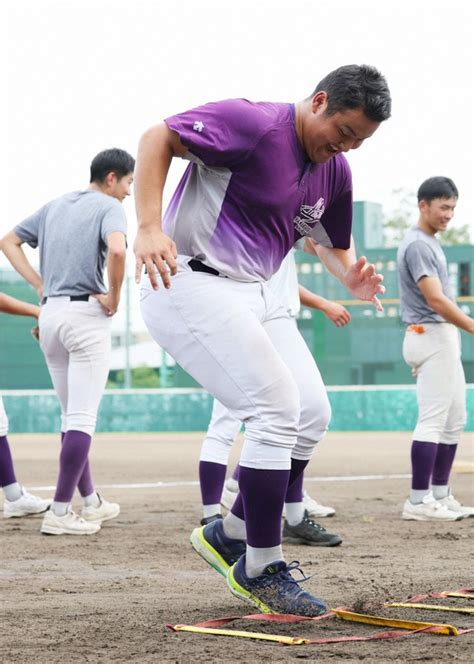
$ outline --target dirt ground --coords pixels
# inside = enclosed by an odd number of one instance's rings
[[[39,534],[40,518],[0,520],[2,628],[0,632],[0,661],[13,663],[100,662],[277,662],[298,660],[319,661],[417,662],[472,661],[473,633],[460,636],[419,635],[390,640],[287,647],[253,640],[167,631],[165,624],[191,624],[213,618],[256,613],[255,609],[229,594],[225,581],[190,548],[189,535],[200,519],[197,464],[201,436],[197,434],[115,435],[96,435],[92,453],[95,481],[107,499],[121,502],[121,515],[92,537],[49,537]],[[313,576],[304,586],[333,607],[353,607],[396,617],[447,623],[460,627],[474,627],[474,616],[456,613],[376,608],[386,600],[402,601],[415,594],[472,587],[474,518],[447,524],[405,522],[399,517],[409,484],[409,466],[410,434],[378,433],[334,434],[328,434],[307,470],[307,488],[313,496],[337,509],[337,515],[320,523],[343,537],[343,545],[332,549],[286,546],[286,560],[299,560],[305,573]],[[19,481],[43,496],[51,495],[57,468],[58,442],[53,436],[21,436],[10,436]],[[332,619],[321,622],[305,622],[294,625],[238,621],[228,628],[314,638],[340,635],[371,635],[381,628]],[[459,449],[452,485],[457,497],[468,505],[474,501],[474,456],[472,435],[465,434]],[[436,600],[446,606],[468,606],[469,600]]]

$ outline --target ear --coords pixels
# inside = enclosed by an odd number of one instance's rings
[[[106,177],[106,183],[109,187],[114,185],[117,180],[117,176],[116,176],[115,172],[111,171],[113,172],[108,173]]]
[[[325,110],[327,104],[328,96],[325,91],[319,91],[312,97],[311,108],[312,112],[315,113],[320,110]]]
[[[418,206],[420,213],[425,213],[429,207],[429,203],[425,200],[423,200],[423,199],[419,201]]]

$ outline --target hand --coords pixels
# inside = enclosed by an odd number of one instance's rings
[[[105,294],[95,294],[93,295],[99,302],[103,308],[107,316],[111,317],[116,313],[118,309],[119,301],[116,297],[111,297],[113,296],[109,293]]]
[[[34,338],[39,342],[40,338],[40,332],[38,324],[31,329],[31,333]]]
[[[371,301],[379,312],[384,310],[376,294],[384,294],[386,289],[382,286],[383,276],[376,273],[374,264],[367,264],[367,259],[363,256],[347,270],[342,281],[352,295],[360,300]]]
[[[351,320],[351,316],[348,310],[343,306],[335,302],[328,301],[328,302],[323,311],[326,316],[338,327],[346,326]]]
[[[171,287],[170,276],[175,275],[177,271],[176,256],[177,258],[177,250],[174,241],[160,230],[157,229],[147,230],[142,229],[138,231],[134,245],[134,251],[136,259],[135,281],[139,283],[143,266],[145,266],[151,284],[154,290],[158,290],[158,283],[157,270],[160,275],[165,288]]]

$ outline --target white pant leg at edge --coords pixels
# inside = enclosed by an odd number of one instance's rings
[[[2,398],[0,395],[0,436],[6,436],[8,433],[8,418],[5,411]]]
[[[175,358],[177,362],[237,418],[245,423],[245,442],[240,464],[253,468],[286,469],[290,467],[291,450],[296,442],[300,406],[298,388],[287,367],[274,347],[262,324],[266,314],[266,304],[261,283],[243,283],[198,272],[180,271],[172,280],[171,288],[153,291],[146,276],[142,280],[141,297],[141,309],[144,320],[154,340]],[[250,447],[253,452],[245,454]]]

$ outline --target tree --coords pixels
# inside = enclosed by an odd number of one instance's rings
[[[397,247],[400,243],[409,228],[416,224],[418,211],[416,195],[413,191],[403,187],[392,190],[391,194],[395,201],[395,208],[383,219],[384,231],[385,247]],[[451,227],[438,235],[442,244],[448,246],[464,244],[470,244],[471,240],[469,224],[465,224],[455,227]]]

